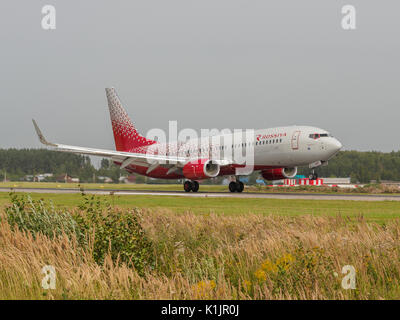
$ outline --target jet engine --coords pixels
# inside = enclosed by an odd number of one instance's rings
[[[281,168],[267,169],[262,171],[261,173],[263,178],[268,181],[286,179],[290,179],[295,177],[297,173],[297,167],[292,167],[294,168]]]
[[[212,162],[212,160],[206,159],[200,159],[189,162],[183,167],[182,171],[184,176],[188,179],[195,180],[199,180],[207,178],[211,178],[215,177],[219,174],[220,170],[220,165]]]

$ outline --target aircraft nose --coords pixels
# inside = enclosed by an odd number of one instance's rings
[[[339,151],[343,146],[340,141],[336,140],[338,139],[333,138],[330,144],[330,149],[335,153]]]

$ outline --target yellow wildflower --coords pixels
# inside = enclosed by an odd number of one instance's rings
[[[262,263],[261,268],[263,270],[266,272],[271,272],[273,273],[278,271],[277,265],[274,264],[274,263],[267,259]]]
[[[243,283],[243,287],[246,292],[247,290],[247,292],[251,290],[251,282],[248,280],[244,280]]]
[[[287,254],[286,254],[282,257],[278,259],[277,258],[276,264],[278,267],[284,270],[288,270],[293,262],[294,261],[294,257],[289,253]]]
[[[265,271],[261,269],[258,269],[254,274],[258,281],[261,282],[266,281],[267,276],[266,275]]]
[[[216,286],[216,282],[213,280],[203,280],[199,282],[194,286],[192,288],[198,298],[209,298],[211,295]]]

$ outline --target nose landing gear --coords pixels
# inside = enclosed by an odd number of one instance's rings
[[[196,192],[199,190],[199,183],[197,181],[193,181],[187,180],[186,182],[185,180],[183,187],[185,192],[191,192],[189,191]]]
[[[229,191],[232,192],[242,192],[244,189],[244,184],[240,181],[233,181],[229,183]]]

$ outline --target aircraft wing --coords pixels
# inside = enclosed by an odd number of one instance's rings
[[[187,158],[183,157],[160,155],[154,154],[138,153],[134,153],[110,150],[90,148],[84,147],[65,145],[56,143],[48,142],[37,125],[36,121],[32,119],[35,129],[41,143],[52,148],[53,150],[57,151],[80,154],[96,156],[107,157],[111,158],[114,161],[121,162],[121,168],[124,168],[130,164],[134,164],[148,166],[158,163],[169,164],[179,164],[184,165],[188,160]]]
[[[111,158],[114,161],[122,163],[120,164],[121,170],[131,164],[155,168],[155,166],[162,165],[169,167],[183,167],[188,162],[196,159],[192,159],[185,157],[171,156],[146,153],[134,153],[110,150],[83,147],[66,145],[56,143],[48,142],[37,125],[36,121],[32,119],[35,129],[41,143],[52,148],[52,150],[56,151],[80,154],[105,157]],[[212,161],[222,166],[224,166],[232,164],[232,162],[224,159],[216,160]]]

